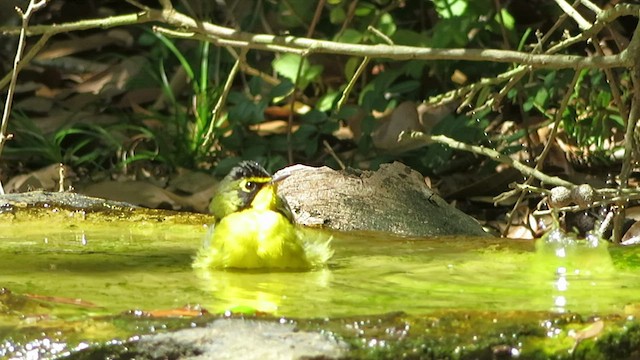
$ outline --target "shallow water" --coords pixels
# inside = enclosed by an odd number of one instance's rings
[[[29,294],[33,297],[54,299],[53,303],[76,301],[75,305],[52,306],[45,310],[60,319],[76,319],[86,316],[116,313],[132,309],[151,310],[180,308],[186,305],[199,305],[211,312],[248,307],[281,316],[313,318],[376,314],[399,311],[422,315],[436,309],[509,311],[522,310],[582,313],[620,313],[625,305],[639,298],[640,276],[635,265],[638,252],[634,249],[578,249],[559,259],[553,251],[535,251],[532,241],[478,238],[411,239],[392,237],[387,234],[335,234],[333,244],[336,254],[326,270],[302,273],[245,273],[216,271],[196,272],[191,267],[191,260],[207,231],[203,226],[107,222],[88,224],[59,222],[54,224],[43,221],[26,224],[0,226],[0,287],[8,288],[15,294]]]

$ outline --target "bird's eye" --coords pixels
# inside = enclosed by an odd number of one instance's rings
[[[246,183],[245,181],[244,187],[245,191],[250,192],[256,189],[257,184],[256,183],[251,181],[247,181]]]

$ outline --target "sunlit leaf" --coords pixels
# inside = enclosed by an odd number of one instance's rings
[[[395,32],[397,28],[393,18],[389,13],[385,13],[380,16],[380,20],[378,21],[377,28],[384,34],[388,36],[392,36]]]
[[[504,27],[509,30],[514,30],[515,23],[515,19],[513,17],[508,11],[508,10],[503,8],[502,10],[501,8],[501,15]],[[498,22],[499,18],[498,20],[499,15],[496,14],[496,19]]]
[[[311,65],[308,59],[296,54],[284,54],[273,61],[272,66],[277,73],[289,79],[292,83],[296,83],[296,79],[299,73],[300,78],[297,81],[298,86],[302,89],[306,88],[310,82],[315,80],[322,72],[324,68],[320,65]]]
[[[547,103],[548,98],[549,100],[549,91],[545,88],[541,88],[537,91],[534,102],[540,106],[545,106]]]
[[[354,29],[347,29],[341,34],[336,39],[336,41],[344,43],[352,43],[354,44],[359,43],[362,41],[363,37],[362,33]]]
[[[320,98],[316,104],[316,108],[320,111],[328,111],[332,109],[334,104],[336,100],[341,94],[341,92],[337,91],[330,91],[326,93]]]
[[[344,70],[345,79],[350,80],[354,75],[358,67],[363,60],[362,58],[354,57],[350,57],[347,61],[345,65]]]
[[[366,2],[360,2],[357,6],[355,12],[354,11],[355,16],[360,16],[358,17],[367,16],[371,14],[375,11],[375,7],[371,4]]]
[[[436,10],[442,18],[447,19],[453,17],[460,16],[464,14],[466,10],[468,5],[468,1],[464,0],[433,0],[434,5],[435,3]]]

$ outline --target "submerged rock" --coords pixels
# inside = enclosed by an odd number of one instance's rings
[[[78,359],[91,359],[100,356],[111,359],[170,359],[193,360],[216,359],[272,360],[289,359],[341,359],[348,349],[347,344],[317,332],[299,331],[294,324],[242,319],[218,319],[203,328],[185,329],[163,334],[141,336],[139,339],[121,345],[111,346],[113,352],[109,351],[109,347],[89,349],[75,353],[71,358]]]

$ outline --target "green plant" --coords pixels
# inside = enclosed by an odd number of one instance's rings
[[[91,169],[107,169],[117,164],[125,165],[137,160],[145,159],[150,160],[153,156],[141,149],[137,151],[126,148],[126,141],[131,133],[150,135],[145,128],[118,124],[105,127],[93,124],[76,123],[70,126],[64,126],[46,135],[29,117],[14,111],[14,120],[10,124],[9,130],[14,135],[6,150],[6,157],[19,159],[29,166],[36,167],[46,166],[52,163],[61,163],[75,167],[83,167]],[[128,151],[128,155],[121,155]]]

